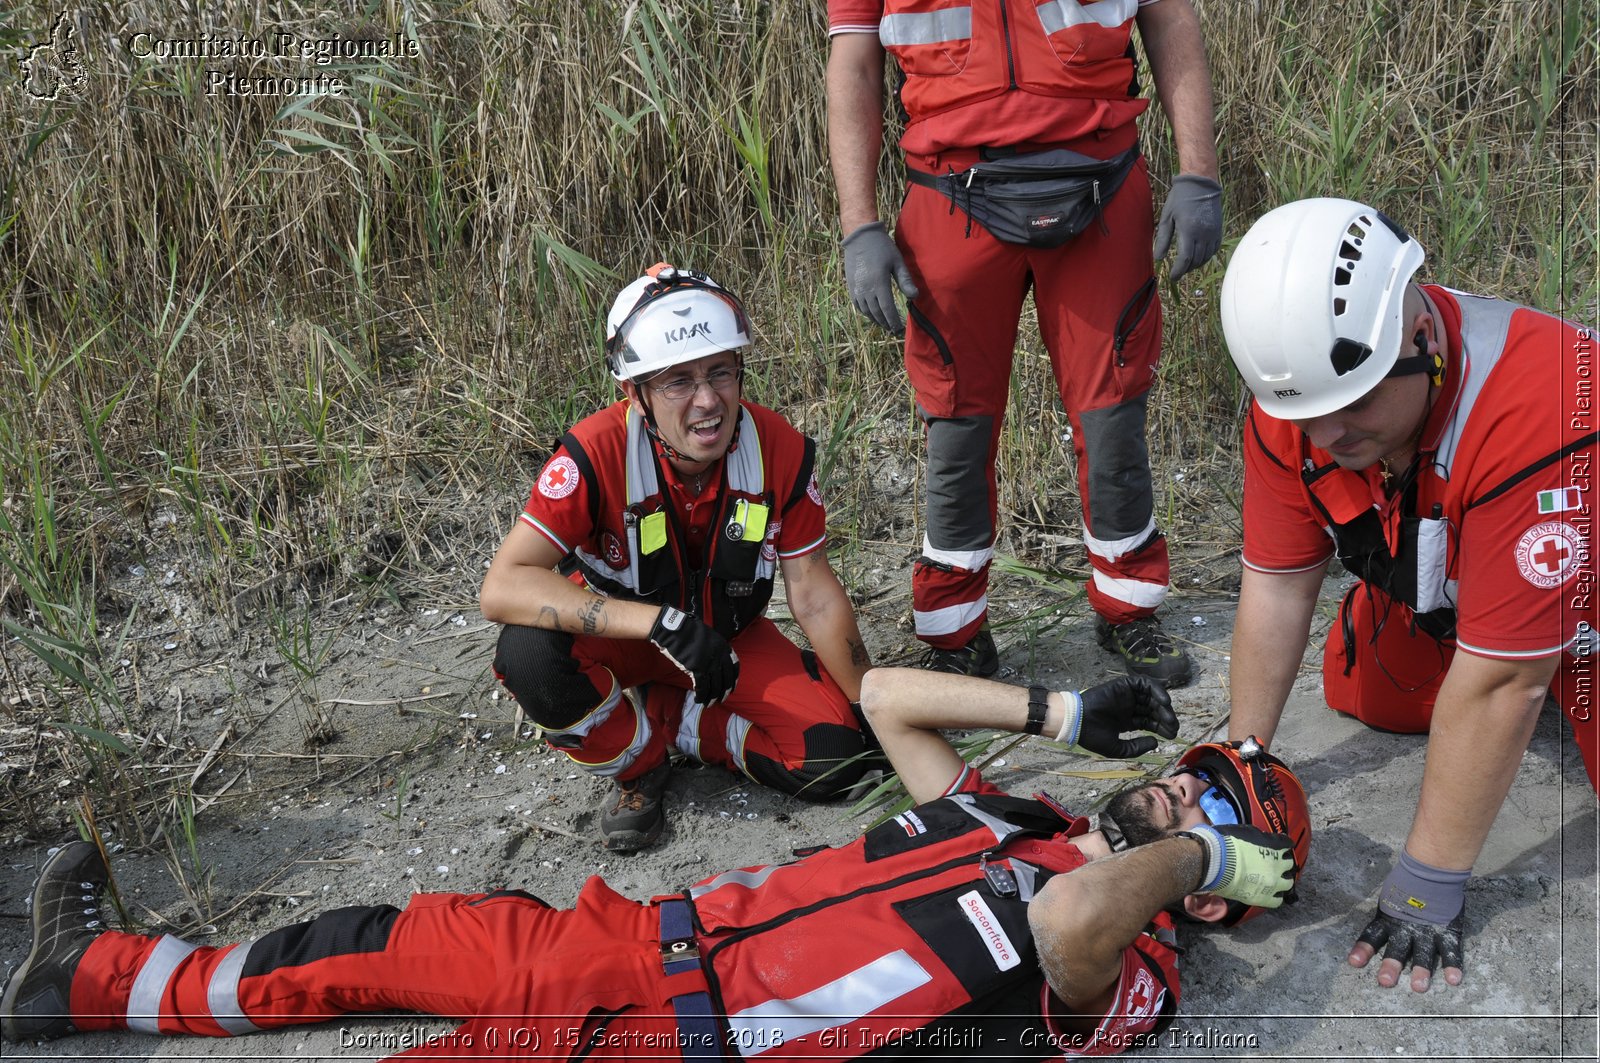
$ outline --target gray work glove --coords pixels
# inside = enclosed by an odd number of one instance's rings
[[[1423,968],[1432,974],[1437,963],[1456,971],[1462,970],[1465,890],[1471,872],[1440,869],[1420,862],[1402,849],[1400,859],[1380,890],[1378,910],[1356,940],[1383,951],[1384,960],[1395,959],[1403,969]]]
[[[1170,740],[1178,733],[1178,722],[1166,689],[1146,676],[1121,676],[1078,693],[1063,691],[1067,712],[1056,739],[1106,757],[1128,759],[1153,751],[1158,745],[1156,739],[1146,736],[1123,740],[1121,732],[1136,730],[1153,731]]]
[[[1195,175],[1181,174],[1174,178],[1162,211],[1155,238],[1154,258],[1159,261],[1166,256],[1176,233],[1177,252],[1170,266],[1170,279],[1175,282],[1185,273],[1202,265],[1215,255],[1220,246],[1222,231],[1222,188],[1216,181]]]
[[[649,640],[679,669],[690,677],[699,703],[703,706],[709,706],[723,699],[734,689],[739,673],[739,662],[735,652],[723,636],[696,618],[673,607],[663,605],[649,634]]]
[[[893,297],[891,277],[908,301],[920,295],[901,254],[882,221],[861,225],[845,237],[842,244],[847,288],[853,304],[858,311],[895,335],[904,334],[904,323]]]

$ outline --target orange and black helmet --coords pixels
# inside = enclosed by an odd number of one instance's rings
[[[1173,774],[1190,773],[1209,783],[1218,792],[1202,798],[1201,805],[1214,822],[1226,822],[1226,808],[1231,808],[1238,820],[1268,833],[1283,834],[1291,840],[1295,862],[1296,881],[1305,868],[1311,842],[1311,823],[1306,793],[1294,773],[1280,760],[1266,751],[1253,737],[1242,741],[1197,744],[1181,756]],[[1232,926],[1256,915],[1264,909],[1231,901],[1222,925]],[[1212,804],[1220,799],[1224,806]]]

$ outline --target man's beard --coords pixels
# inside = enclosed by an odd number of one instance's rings
[[[1108,803],[1105,813],[1120,828],[1130,848],[1159,840],[1169,835],[1178,820],[1177,802],[1170,790],[1157,784],[1149,784],[1119,792]],[[1153,803],[1141,797],[1145,790],[1153,790],[1158,800]],[[1162,821],[1157,823],[1157,808],[1166,814]]]

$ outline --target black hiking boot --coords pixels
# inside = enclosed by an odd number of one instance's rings
[[[664,811],[662,799],[671,771],[669,762],[664,760],[661,764],[635,779],[615,782],[602,810],[600,829],[605,849],[620,852],[637,851],[653,845],[659,838],[664,826]]]
[[[930,646],[920,664],[923,669],[937,672],[984,677],[994,676],[999,667],[997,649],[989,627],[986,623],[964,646],[952,649],[942,649]]]
[[[29,951],[15,971],[0,998],[0,1034],[9,1042],[49,1040],[74,1032],[70,1019],[70,989],[75,971],[89,945],[106,929],[99,910],[100,896],[110,878],[98,847],[86,841],[73,841],[59,849],[43,864],[31,898],[32,941]]]
[[[1188,656],[1162,628],[1159,618],[1153,615],[1113,626],[1102,617],[1096,616],[1096,633],[1099,644],[1104,648],[1120,655],[1131,672],[1148,676],[1169,689],[1183,686],[1192,679],[1192,663]]]

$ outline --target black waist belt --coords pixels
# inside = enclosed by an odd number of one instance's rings
[[[668,977],[668,990],[681,989],[670,996],[676,1017],[680,1049],[685,1060],[724,1060],[721,1032],[704,977],[693,926],[693,910],[686,898],[674,897],[658,902],[660,925],[660,952],[663,970]]]

